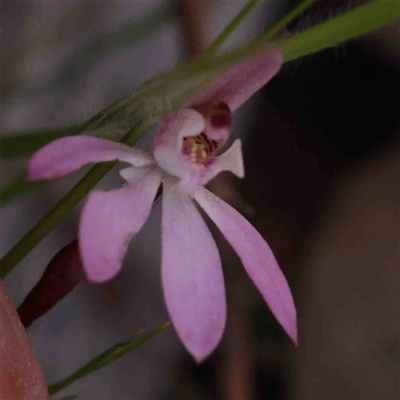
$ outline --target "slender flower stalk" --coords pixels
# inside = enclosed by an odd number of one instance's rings
[[[195,205],[194,201],[208,214],[238,254],[246,270],[277,319],[293,341],[297,342],[296,312],[290,289],[267,243],[248,221],[229,205],[203,187],[221,171],[230,171],[240,178],[245,177],[240,140],[236,140],[222,155],[221,150],[229,138],[232,112],[271,79],[279,70],[284,59],[280,49],[270,47],[264,54],[239,64],[228,70],[188,105],[169,116],[160,129],[154,145],[154,155],[111,141],[87,136],[68,137],[54,141],[37,152],[30,161],[29,180],[53,179],[63,176],[88,163],[117,160],[131,165],[119,172],[127,184],[122,188],[106,192],[97,190],[91,193],[83,209],[79,229],[79,246],[86,276],[90,282],[104,282],[119,273],[131,238],[140,230],[147,219],[159,187],[163,184],[162,245],[162,259],[161,274],[166,305],[178,336],[197,362],[202,362],[217,346],[222,336],[226,320],[226,300],[220,256],[214,240]]]

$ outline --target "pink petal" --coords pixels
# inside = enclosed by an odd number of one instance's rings
[[[296,312],[293,299],[287,282],[279,267],[271,250],[267,244],[261,236],[247,220],[229,205],[204,188],[200,188],[196,193],[195,198],[204,210],[218,227],[239,256],[247,272],[259,290],[275,316],[287,333],[296,344],[297,341],[297,335]]]
[[[31,158],[29,166],[29,180],[32,181],[46,179],[52,179],[62,177],[87,164],[94,162],[101,162],[117,160],[123,161],[139,167],[151,164],[155,161],[146,153],[122,144],[103,139],[82,135],[63,138],[54,141],[42,148]]]
[[[206,102],[215,101],[227,103],[232,111],[239,107],[257,91],[263,87],[281,68],[283,61],[283,55],[280,49],[275,47],[267,50],[266,54],[254,58],[248,61],[243,62],[232,67],[224,73],[203,92],[192,102],[192,106],[198,105]]]
[[[130,173],[130,180],[123,188],[107,192],[101,191],[92,192],[84,207],[80,221],[79,236],[80,252],[88,280],[92,282],[103,282],[115,276],[122,267],[122,262],[127,250],[131,237],[139,231],[147,219],[158,188],[161,181],[161,171],[157,168],[145,167],[136,169],[136,174]]]
[[[190,164],[182,154],[183,138],[197,135],[204,131],[205,127],[205,121],[202,115],[198,112],[192,109],[181,109],[171,115],[164,123],[161,127],[156,139],[154,146],[154,157],[161,168],[167,172],[175,176],[181,176],[186,169],[190,168]]]
[[[189,169],[183,177],[179,184],[179,188],[181,192],[192,196],[199,187],[203,186],[221,172],[226,171],[230,171],[240,178],[244,178],[244,168],[241,147],[241,142],[238,138],[227,151],[220,156],[214,158],[213,162],[208,165],[203,169],[197,170]]]
[[[180,194],[177,190],[174,182],[168,181],[164,182],[162,228],[162,278],[165,300],[172,321],[179,337],[191,355],[200,363],[213,351],[218,344],[222,336],[226,320],[226,307],[225,292],[220,257],[215,243],[206,225],[195,206],[188,197]]]

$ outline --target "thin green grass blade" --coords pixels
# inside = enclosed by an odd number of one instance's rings
[[[293,20],[306,11],[310,7],[319,0],[304,0],[296,7],[270,28],[260,36],[257,40],[264,40],[266,41],[271,39],[289,24]]]
[[[242,9],[236,16],[226,27],[221,33],[205,50],[202,54],[202,56],[206,55],[210,55],[215,53],[219,50],[222,45],[234,32],[241,24],[248,15],[259,2],[259,0],[250,0]]]
[[[315,53],[325,49],[333,47],[339,44],[374,31],[394,21],[400,17],[400,6],[398,2],[393,1],[376,0],[372,2],[345,13],[336,16],[307,30],[281,40],[281,42],[285,56],[285,61],[289,61]]]
[[[81,368],[66,378],[48,387],[49,395],[53,395],[75,382],[96,371],[112,363],[127,354],[143,345],[163,331],[171,324],[166,322],[146,335],[138,339],[133,339],[116,344],[93,359]]]

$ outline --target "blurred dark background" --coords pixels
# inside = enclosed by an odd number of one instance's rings
[[[245,214],[268,241],[289,281],[298,307],[300,338],[297,349],[282,332],[226,242],[213,230],[223,256],[228,298],[228,324],[223,341],[215,353],[199,367],[183,349],[171,328],[137,351],[66,390],[64,394],[77,393],[83,399],[272,399],[341,399],[399,399],[399,146],[400,24],[393,24],[365,37],[285,65],[277,77],[235,114],[233,135],[244,141],[246,177],[242,182],[224,174],[213,181],[210,188]],[[143,2],[64,2],[2,2],[2,134],[82,121],[154,75],[198,54],[246,2],[159,1]],[[28,330],[49,384],[59,380],[117,341],[151,329],[167,320],[159,278],[159,206],[133,244],[122,273],[110,283],[94,287],[83,282],[67,297]],[[72,185],[73,178],[48,187],[2,209],[2,249],[3,255]],[[52,233],[4,282],[14,301],[19,305],[57,250],[75,238],[78,213]],[[251,40],[299,2],[262,2],[224,48],[230,48]],[[288,28],[293,33],[357,4],[358,2],[322,1]],[[2,181],[8,182],[25,164],[26,159],[2,162]],[[150,150],[154,132],[140,141],[140,146]],[[113,175],[100,184],[112,185]]]

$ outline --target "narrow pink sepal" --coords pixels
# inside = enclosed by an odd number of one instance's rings
[[[198,363],[202,362],[217,346],[222,336],[226,320],[226,305],[225,292],[220,257],[214,240],[199,212],[188,197],[180,194],[176,188],[176,180],[168,179],[164,182],[163,197],[162,234],[162,280],[166,305],[177,333],[186,348]]]
[[[239,107],[257,91],[263,87],[280,69],[283,63],[283,53],[277,46],[267,49],[265,54],[253,58],[238,64],[232,67],[224,73],[193,101],[191,105],[198,105],[207,102],[217,101],[227,103],[232,111]]]
[[[158,188],[161,182],[161,170],[157,168],[143,167],[130,172],[130,180],[123,188],[106,192],[102,191],[95,191],[91,193],[83,209],[79,229],[79,239],[80,251],[87,279],[91,282],[103,282],[115,276],[121,268],[123,259],[127,251],[130,238],[139,231],[147,219]]]
[[[221,172],[226,171],[231,172],[240,178],[244,178],[244,169],[242,152],[240,139],[237,139],[227,151],[221,155],[214,158],[212,162],[203,169],[195,170],[191,168],[186,172],[179,184],[179,188],[181,192],[193,196],[198,188],[207,184],[207,183]]]
[[[279,322],[294,342],[297,343],[297,331],[296,312],[294,303],[290,289],[284,276],[279,267],[271,250],[268,245],[262,237],[249,222],[232,207],[204,188],[200,188],[195,195],[195,199],[214,222],[232,246],[240,258],[244,267]]]
[[[180,177],[190,166],[190,162],[182,153],[183,138],[197,135],[204,131],[205,127],[205,121],[203,116],[198,112],[192,109],[180,109],[171,115],[163,124],[160,129],[154,144],[154,156],[160,167],[170,174]]]
[[[123,161],[139,167],[154,163],[154,159],[146,153],[122,144],[89,136],[80,135],[68,137],[56,140],[45,146],[35,153],[31,159],[29,165],[29,174],[28,179],[32,181],[58,178],[64,176],[85,165],[94,162],[101,162],[117,160]]]

